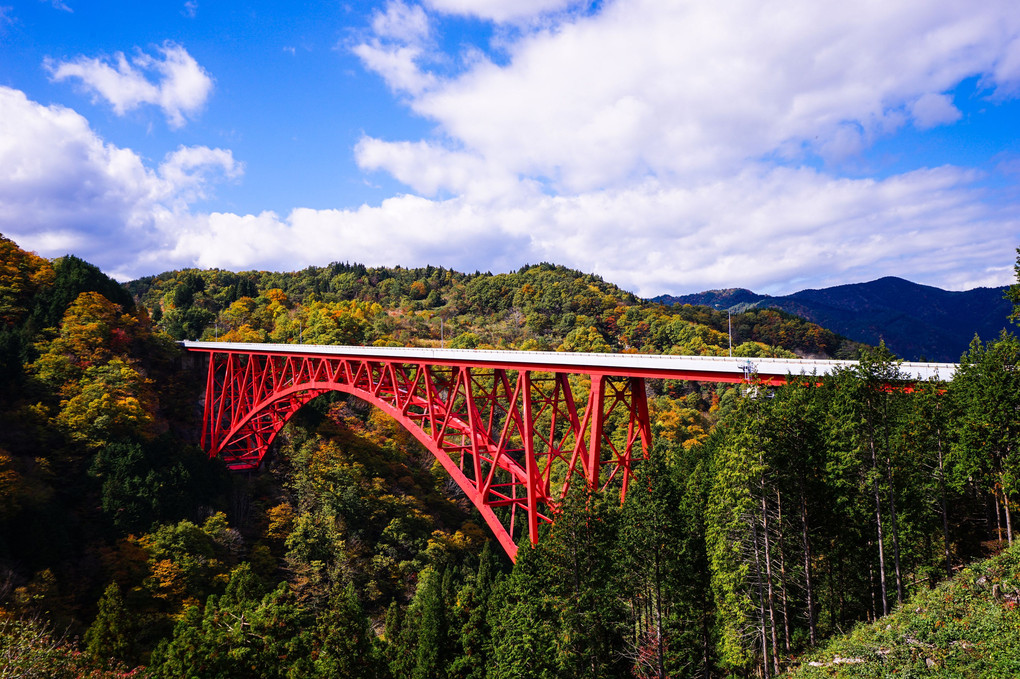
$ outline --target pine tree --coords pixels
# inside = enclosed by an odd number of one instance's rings
[[[997,537],[1013,544],[1013,499],[1020,487],[1016,470],[1020,464],[1020,423],[1016,416],[1020,403],[1020,340],[1004,331],[996,341],[983,347],[977,337],[962,359],[959,370],[953,380],[952,389],[962,408],[956,457],[969,476],[975,479],[982,490],[990,495],[994,508]]]
[[[762,515],[760,503],[764,498],[761,488],[766,472],[764,451],[768,443],[761,403],[746,399],[726,421],[727,426],[710,439],[713,455],[713,477],[706,517],[706,533],[713,590],[718,608],[720,640],[720,659],[724,666],[737,670],[757,666],[763,676],[770,676],[774,661],[770,653],[772,631],[766,587],[769,583],[763,565]]]
[[[397,601],[392,601],[387,611],[385,619],[385,645],[384,658],[390,673],[394,677],[409,677],[414,668],[414,647],[404,642],[412,636],[404,632],[405,612]],[[412,623],[412,627],[417,628]]]
[[[557,520],[538,548],[544,552],[547,565],[545,588],[552,596],[559,612],[557,662],[560,672],[567,676],[590,677],[615,677],[626,671],[624,634],[626,627],[626,616],[619,595],[618,555],[616,551],[620,509],[618,503],[603,495],[590,491],[581,484],[574,484],[563,504]]]

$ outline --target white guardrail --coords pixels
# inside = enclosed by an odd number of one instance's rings
[[[826,375],[837,369],[856,365],[858,361],[840,360],[793,359],[636,354],[452,349],[421,347],[393,347],[183,341],[185,349],[214,352],[219,351],[311,355],[328,355],[416,360],[425,359],[442,362],[460,362],[528,367],[534,369],[578,368],[612,374],[652,373],[665,378],[669,372],[686,373],[694,372],[744,376],[752,372],[762,377],[784,377],[788,375]],[[906,380],[951,379],[959,364],[954,363],[899,362],[901,376]]]

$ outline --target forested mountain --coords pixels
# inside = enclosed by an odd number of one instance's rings
[[[599,277],[548,264],[526,266],[510,274],[464,274],[441,268],[368,268],[355,264],[336,263],[292,273],[180,270],[127,283],[127,289],[149,309],[156,324],[176,339],[209,339],[346,344],[429,345],[443,343],[454,348],[501,347],[517,349],[608,352],[627,351],[686,354],[726,354],[729,342],[726,313],[706,307],[671,307],[643,302]],[[752,356],[806,354],[827,357],[853,357],[860,345],[795,316],[771,310],[755,310],[733,318],[733,355]]]
[[[0,238],[0,342],[8,348],[0,383],[0,651],[10,675],[65,677],[394,677],[430,678],[774,676],[817,644],[862,620],[874,620],[971,561],[1012,543],[1020,430],[1014,417],[1020,397],[1019,341],[1011,335],[971,346],[955,379],[896,390],[897,364],[886,349],[862,347],[793,316],[766,309],[734,315],[734,355],[860,355],[859,366],[777,390],[649,379],[647,389],[655,445],[638,468],[625,504],[574,483],[536,549],[524,544],[514,565],[497,549],[468,502],[427,451],[386,415],[342,394],[323,395],[303,408],[281,432],[262,470],[232,475],[196,448],[202,375],[185,370],[175,338],[338,343],[726,354],[726,314],[708,308],[644,303],[599,278],[545,264],[497,275],[435,269],[373,269],[346,263],[292,273],[179,270],[120,286],[73,256],[48,262]]]
[[[925,360],[956,363],[976,333],[984,340],[995,338],[1007,325],[1012,306],[1004,297],[1005,288],[977,288],[966,291],[947,291],[893,277],[886,277],[871,282],[805,290],[784,296],[760,295],[744,289],[715,290],[683,296],[662,295],[654,300],[667,304],[692,304],[739,310],[758,309],[778,309],[808,320],[859,342],[875,345],[882,341],[896,354],[908,360]]]

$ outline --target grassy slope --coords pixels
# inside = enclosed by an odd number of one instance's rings
[[[890,615],[874,623],[860,625],[848,634],[833,639],[801,660],[801,665],[786,676],[800,678],[827,677],[1020,677],[1020,548],[1019,544],[999,555],[966,568],[951,580],[932,590],[919,593]]]

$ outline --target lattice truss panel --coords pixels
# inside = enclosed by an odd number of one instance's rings
[[[571,483],[582,482],[595,489],[615,488],[624,496],[636,461],[646,456],[651,441],[644,378],[632,377],[615,380],[604,374],[514,370],[477,364],[405,362],[395,359],[310,355],[283,355],[225,351],[210,353],[201,443],[211,457],[221,456],[232,469],[257,469],[282,426],[306,403],[329,390],[350,393],[382,409],[416,436],[435,456],[480,512],[512,559],[522,532],[535,544],[541,524],[551,522]]]

